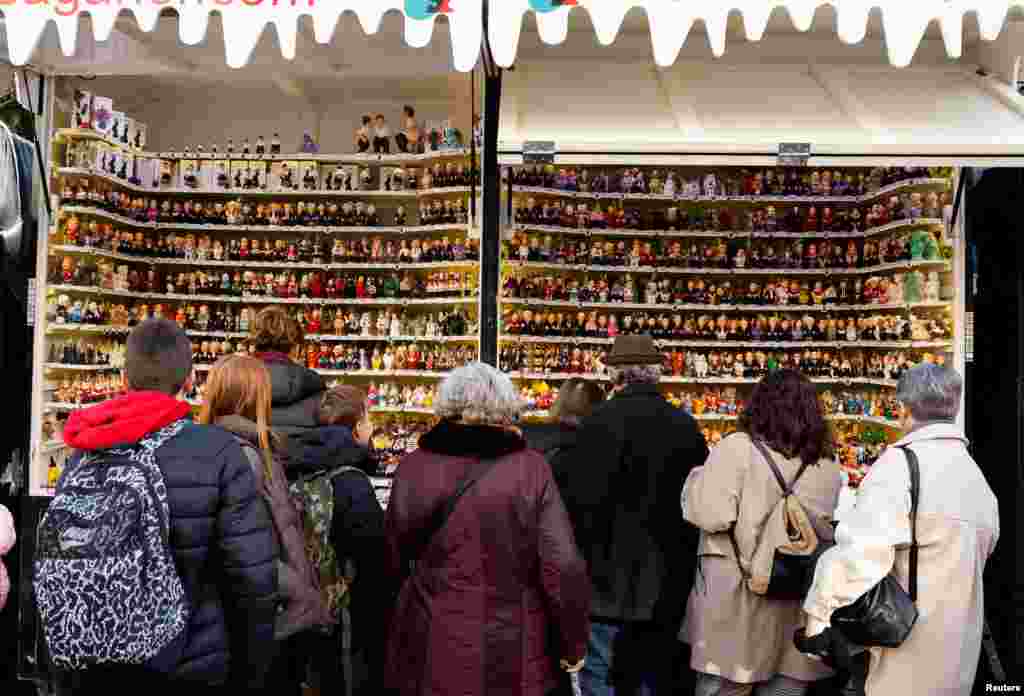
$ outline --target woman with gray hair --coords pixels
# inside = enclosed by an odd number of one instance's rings
[[[840,633],[829,625],[833,612],[856,601],[892,570],[906,590],[909,586],[911,488],[907,449],[918,458],[920,473],[920,491],[916,522],[918,552],[916,605],[920,615],[907,640],[897,649],[872,648],[865,690],[867,696],[879,696],[903,693],[933,696],[966,696],[971,693],[979,658],[984,618],[983,571],[999,537],[998,502],[979,468],[968,452],[966,437],[956,422],[962,394],[962,380],[955,370],[926,362],[907,371],[898,382],[897,397],[903,408],[902,422],[907,434],[884,452],[860,485],[854,506],[841,520],[835,534],[836,546],[823,554],[817,566],[814,582],[803,607],[809,616],[805,635],[798,631],[796,643],[802,651],[828,659],[833,655],[850,654]]]
[[[581,669],[588,635],[590,586],[585,563],[577,550],[569,520],[546,460],[528,447],[515,423],[524,405],[508,377],[484,363],[473,363],[454,370],[441,384],[434,408],[441,422],[420,438],[418,449],[403,459],[395,475],[386,521],[386,550],[390,572],[403,583],[393,615],[387,653],[386,687],[398,696],[451,693],[469,696],[544,696],[559,687],[560,672]]]

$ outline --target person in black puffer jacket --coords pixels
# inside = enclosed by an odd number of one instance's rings
[[[315,669],[319,675],[321,695],[331,692],[378,694],[383,678],[383,659],[389,615],[397,589],[385,571],[384,512],[377,499],[369,476],[376,471],[377,461],[369,447],[372,432],[365,392],[350,386],[341,386],[323,393],[319,413],[320,427],[293,435],[287,439],[284,461],[289,477],[332,475],[334,511],[331,523],[330,540],[340,559],[350,560],[355,570],[355,579],[350,587],[351,653],[344,651],[334,639],[317,641],[309,646]]]
[[[559,490],[564,494],[567,481],[567,471],[573,460],[572,453],[577,444],[579,426],[583,419],[589,416],[595,407],[604,400],[604,393],[598,384],[593,381],[580,378],[571,378],[563,384],[553,405],[550,410],[551,422],[523,425],[522,430],[529,447],[542,453],[548,461]]]
[[[165,693],[173,686],[191,695],[260,688],[274,645],[274,626],[277,583],[275,546],[270,518],[245,455],[234,437],[222,429],[191,424],[189,405],[176,397],[188,388],[192,373],[191,344],[175,323],[154,319],[138,325],[127,338],[126,374],[130,391],[121,397],[72,413],[64,430],[65,442],[76,451],[74,455],[133,443],[181,419],[189,420],[182,431],[156,450],[156,461],[164,477],[170,514],[170,546],[191,607],[188,629],[172,646],[174,655],[160,654],[161,667],[170,666],[170,674],[143,666],[102,666],[59,675],[60,691],[79,695],[120,692],[127,685],[143,694]]]
[[[258,313],[251,327],[249,340],[257,358],[262,360],[270,373],[272,389],[271,427],[281,435],[290,435],[317,427],[317,416],[321,394],[326,390],[326,384],[320,374],[300,364],[304,334],[298,322],[280,307],[268,307]]]

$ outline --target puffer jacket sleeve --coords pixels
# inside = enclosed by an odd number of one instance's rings
[[[559,657],[575,663],[585,656],[590,627],[589,618],[591,587],[586,563],[577,547],[569,517],[548,466],[545,462],[538,508],[539,553],[542,585],[562,653]]]
[[[265,503],[257,488],[256,480],[245,455],[238,443],[232,442],[221,452],[220,505],[217,518],[216,546],[221,564],[221,589],[227,626],[231,660],[230,683],[243,688],[256,688],[262,684],[267,666],[273,654],[277,588],[276,556],[272,523]]]

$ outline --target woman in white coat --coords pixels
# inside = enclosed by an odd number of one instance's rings
[[[872,648],[866,688],[867,696],[906,694],[917,696],[967,696],[971,692],[979,659],[984,618],[983,571],[997,541],[999,532],[997,500],[982,473],[967,451],[967,438],[956,424],[963,384],[955,370],[925,363],[906,372],[897,386],[897,399],[902,402],[905,436],[881,456],[859,487],[854,508],[843,517],[836,530],[836,546],[820,558],[813,585],[803,607],[808,615],[807,640],[797,640],[802,649],[812,651],[831,642],[830,618],[836,609],[853,603],[893,570],[904,588],[908,588],[910,529],[910,481],[906,455],[896,446],[909,446],[920,462],[921,477],[917,530],[919,549],[917,595],[918,620],[904,644],[896,649]]]

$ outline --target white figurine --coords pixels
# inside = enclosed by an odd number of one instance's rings
[[[694,372],[696,377],[700,379],[706,378],[708,373],[708,362],[706,356],[701,353],[697,353],[694,358]]]

